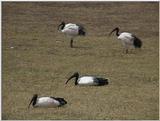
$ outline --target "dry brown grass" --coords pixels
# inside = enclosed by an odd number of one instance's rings
[[[64,2],[38,2],[34,3],[30,2],[3,2],[2,5],[2,87],[2,119],[88,119],[151,119],[158,119],[158,114],[159,110],[158,106],[159,86],[158,82],[159,78],[158,74],[158,35],[159,31],[158,26],[159,23],[158,18],[158,2],[153,3],[145,2],[83,2]],[[113,28],[118,26],[123,31],[129,31],[135,34],[143,40],[143,46],[141,50],[132,50],[129,55],[122,53],[123,48],[119,42],[117,41],[115,36],[109,37],[107,35]],[[82,74],[91,74],[109,78],[110,82],[108,86],[94,87],[90,87],[74,86],[74,82],[71,82],[67,85],[64,84],[67,78],[76,70]],[[59,108],[41,109],[37,108],[28,110],[27,107],[30,99],[35,92],[41,95],[41,96],[48,95],[64,97],[69,102],[66,106]],[[67,22],[82,23],[87,29],[87,37],[78,38],[74,43],[77,48],[69,48],[69,40],[57,30],[57,26],[62,20]],[[9,48],[13,46],[13,49]]]

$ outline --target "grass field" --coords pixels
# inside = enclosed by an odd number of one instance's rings
[[[129,119],[149,119],[159,119],[159,57],[159,6],[158,2],[72,2],[38,2],[34,3],[30,2],[2,2],[2,119],[48,119],[112,119],[116,120]],[[143,42],[143,46],[140,50],[130,49],[129,54],[123,53],[123,48],[121,44],[115,36],[108,37],[108,33],[115,27],[119,27],[121,31],[128,31],[137,35]],[[82,75],[86,74],[102,76],[110,79],[109,85],[99,87],[93,86],[75,86],[72,80],[65,86],[65,82],[72,73],[77,71]],[[74,42],[75,48],[70,48],[69,45],[70,40],[61,33],[56,30],[61,21],[77,23],[84,25],[87,30],[87,37],[78,37]],[[32,95],[37,93],[41,96],[53,96],[64,97],[69,103],[63,107],[57,108],[27,108]]]

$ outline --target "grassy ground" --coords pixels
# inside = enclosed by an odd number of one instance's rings
[[[41,3],[21,2],[3,2],[2,5],[2,119],[88,119],[138,119],[159,119],[159,82],[158,70],[159,36],[158,38],[159,31],[158,27],[159,23],[158,19],[159,15],[158,10],[159,10],[158,3],[138,2],[112,2],[96,3],[92,2],[88,3],[72,2],[67,3],[61,2],[45,2]],[[115,27],[119,27],[123,31],[129,31],[136,34],[143,42],[143,46],[141,50],[137,50],[131,49],[129,53],[124,55],[122,46],[115,36],[108,37],[108,33]],[[109,85],[99,87],[75,86],[71,80],[67,85],[64,84],[67,78],[77,70],[81,74],[88,74],[102,76],[110,79]],[[45,108],[27,109],[31,96],[37,92],[40,96],[54,96],[63,97],[69,102],[66,106],[59,108]],[[75,48],[69,48],[69,40],[61,33],[57,31],[57,26],[63,21],[83,24],[87,30],[87,37],[79,37],[74,42]]]

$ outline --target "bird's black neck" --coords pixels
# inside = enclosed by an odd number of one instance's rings
[[[36,104],[38,96],[34,96],[32,100],[33,100],[32,106],[34,106]]]
[[[79,75],[76,75],[75,80],[75,85],[78,85],[78,81]]]
[[[116,33],[116,37],[117,36],[121,35],[119,33],[119,28],[117,28],[115,29]]]
[[[63,30],[65,26],[65,23],[62,23],[60,29]]]
[[[34,94],[28,106],[28,109],[32,103],[33,108],[35,104],[36,104],[38,96],[36,93],[35,96]]]

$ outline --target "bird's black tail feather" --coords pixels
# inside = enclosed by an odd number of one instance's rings
[[[108,79],[102,78],[97,78],[98,82],[99,87],[100,86],[104,85],[108,85],[109,81],[108,83]]]
[[[85,36],[86,33],[82,30],[79,30],[79,35]]]
[[[86,34],[85,29],[82,25],[78,25],[79,27],[79,35],[85,36]]]
[[[63,99],[65,98],[62,98],[56,97],[55,99],[59,101],[61,105],[60,106],[67,104],[67,101]]]
[[[137,48],[141,48],[142,46],[142,41],[138,38],[135,36],[134,37],[134,47]]]

